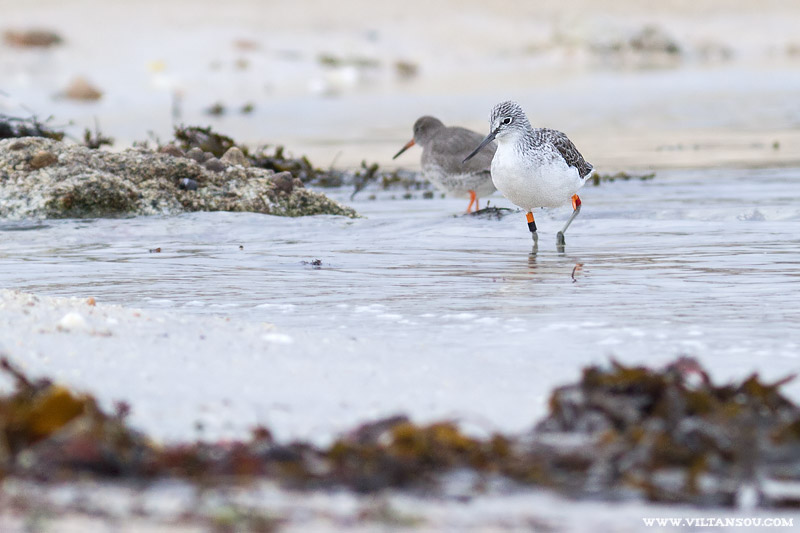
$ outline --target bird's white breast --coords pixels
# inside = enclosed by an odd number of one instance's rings
[[[497,189],[514,204],[528,211],[541,207],[555,207],[565,204],[583,185],[585,180],[581,179],[577,169],[569,166],[560,154],[552,147],[546,144],[538,147],[534,150],[520,150],[516,144],[501,142],[492,161],[491,169],[492,179]]]

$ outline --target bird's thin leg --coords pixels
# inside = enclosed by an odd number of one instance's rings
[[[532,212],[528,212],[526,215],[527,222],[529,230],[531,233],[534,245],[534,246],[538,246],[538,237],[537,228],[535,222],[534,217]]]
[[[478,200],[476,194],[474,190],[469,190],[470,198],[470,202],[467,209],[466,213],[470,213],[474,202],[475,206],[476,204],[476,211],[478,210],[477,208],[477,204]]]
[[[578,195],[576,194],[572,196],[573,212],[562,229],[557,235],[557,244],[564,246],[565,242],[564,234],[572,222],[577,216],[580,212],[581,208],[581,201]]]

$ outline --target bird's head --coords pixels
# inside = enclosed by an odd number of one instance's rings
[[[490,114],[490,132],[487,136],[480,144],[464,161],[465,162],[471,158],[489,143],[497,138],[498,144],[514,140],[523,135],[531,127],[526,115],[520,105],[512,101],[505,101],[494,106]]]
[[[518,103],[511,101],[505,101],[494,106],[490,114],[490,134],[500,142],[511,139],[523,134],[526,130],[530,128],[530,124],[526,115],[522,108]]]
[[[421,116],[415,123],[413,129],[413,137],[392,159],[396,158],[409,148],[416,144],[424,147],[428,143],[429,143],[440,129],[444,128],[444,124],[437,118],[430,116]]]

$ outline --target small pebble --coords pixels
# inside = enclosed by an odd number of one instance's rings
[[[193,147],[186,153],[186,157],[194,160],[200,163],[205,162],[208,158],[203,150],[197,147]]]
[[[208,159],[204,164],[205,168],[211,171],[216,172],[222,172],[227,168],[225,164],[221,161],[215,157]]]
[[[180,148],[172,144],[168,144],[159,148],[159,152],[170,155],[174,157],[186,157],[186,153]]]
[[[220,161],[227,165],[239,165],[245,167],[251,166],[251,163],[239,148],[234,146],[234,147],[229,148],[221,158]]]
[[[280,333],[268,333],[264,335],[263,334],[262,339],[268,342],[279,344],[289,344],[293,343],[293,339],[288,335]]]
[[[197,190],[198,186],[197,181],[191,178],[181,178],[178,185],[179,189],[193,191]]]
[[[395,62],[395,70],[399,78],[408,79],[415,77],[418,73],[419,69],[418,65],[409,61],[403,61],[403,60]]]
[[[36,170],[49,166],[57,162],[58,160],[57,156],[50,152],[42,150],[33,155],[29,163],[32,168]]]
[[[82,77],[78,77],[73,79],[64,91],[63,96],[69,99],[80,100],[99,100],[104,93],[95,87],[86,79]]]
[[[86,329],[88,325],[85,319],[78,312],[68,312],[57,324],[57,329],[66,331]]]
[[[292,192],[294,186],[293,183],[293,178],[290,172],[286,171],[275,174],[270,178],[273,183],[276,191],[283,192],[288,194]]]

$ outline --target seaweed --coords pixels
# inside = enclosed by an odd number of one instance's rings
[[[298,178],[304,183],[312,183],[316,184],[322,180],[324,187],[324,171],[318,169],[313,166],[306,156],[295,158],[287,156],[283,146],[278,145],[273,147],[266,146],[259,149],[251,157],[244,149],[242,150],[250,159],[254,166],[271,170],[277,173],[282,172],[290,172],[292,176]]]
[[[594,186],[598,186],[605,182],[613,182],[617,180],[624,181],[634,180],[645,181],[654,179],[656,174],[653,172],[642,174],[632,174],[622,171],[620,171],[613,174],[601,174],[596,172],[591,175],[591,181]]]
[[[93,133],[89,128],[84,129],[83,145],[91,149],[99,149],[104,145],[113,146],[114,142],[113,138],[105,135],[99,130],[99,126],[96,121],[94,131]]]
[[[27,118],[23,118],[0,114],[0,139],[27,137],[43,137],[59,141],[63,140],[65,133],[52,128],[47,123],[51,121],[52,116],[43,121],[39,120],[35,115]]]
[[[186,152],[193,148],[198,148],[204,152],[210,152],[217,158],[221,157],[230,148],[237,145],[233,139],[225,135],[214,132],[210,126],[206,127],[188,126],[180,126],[174,128],[174,138],[178,142],[178,146]],[[246,156],[247,154],[246,147],[238,146]]]
[[[230,148],[235,147],[239,149],[251,166],[274,171],[275,173],[288,172],[304,184],[324,188],[332,188],[346,186],[353,186],[352,198],[370,184],[375,183],[383,189],[403,188],[407,191],[413,189],[418,190],[425,189],[431,186],[417,173],[399,169],[388,171],[381,170],[378,164],[362,161],[360,169],[355,170],[321,169],[314,165],[305,155],[297,156],[290,155],[283,145],[265,145],[252,150],[226,135],[215,132],[211,127],[181,126],[174,129],[174,141],[163,144],[156,139],[159,151],[174,146],[185,152],[195,149],[219,158]],[[137,143],[145,147],[147,143]]]
[[[120,403],[113,414],[103,412],[94,398],[45,380],[32,380],[3,357],[0,371],[12,377],[16,390],[0,398],[0,477],[13,476],[44,481],[86,476],[142,481],[175,478],[207,487],[269,478],[288,488],[308,490],[342,487],[361,493],[374,493],[388,488],[436,490],[451,472],[471,472],[477,491],[491,478],[503,478],[518,484],[546,487],[574,497],[623,498],[635,494],[654,502],[682,502],[702,505],[733,506],[742,487],[758,486],[761,481],[800,482],[800,409],[778,392],[787,379],[767,384],[754,375],[737,384],[714,385],[697,361],[682,357],[661,370],[612,362],[608,367],[586,367],[579,382],[555,389],[550,400],[550,413],[530,435],[512,436],[497,433],[482,437],[469,436],[452,419],[420,425],[401,415],[363,424],[322,448],[303,442],[277,443],[268,427],[255,427],[249,439],[214,443],[198,442],[158,446],[125,422],[131,407]],[[796,493],[772,490],[758,494],[763,505],[789,507],[800,505]],[[248,522],[247,513],[224,519]]]

